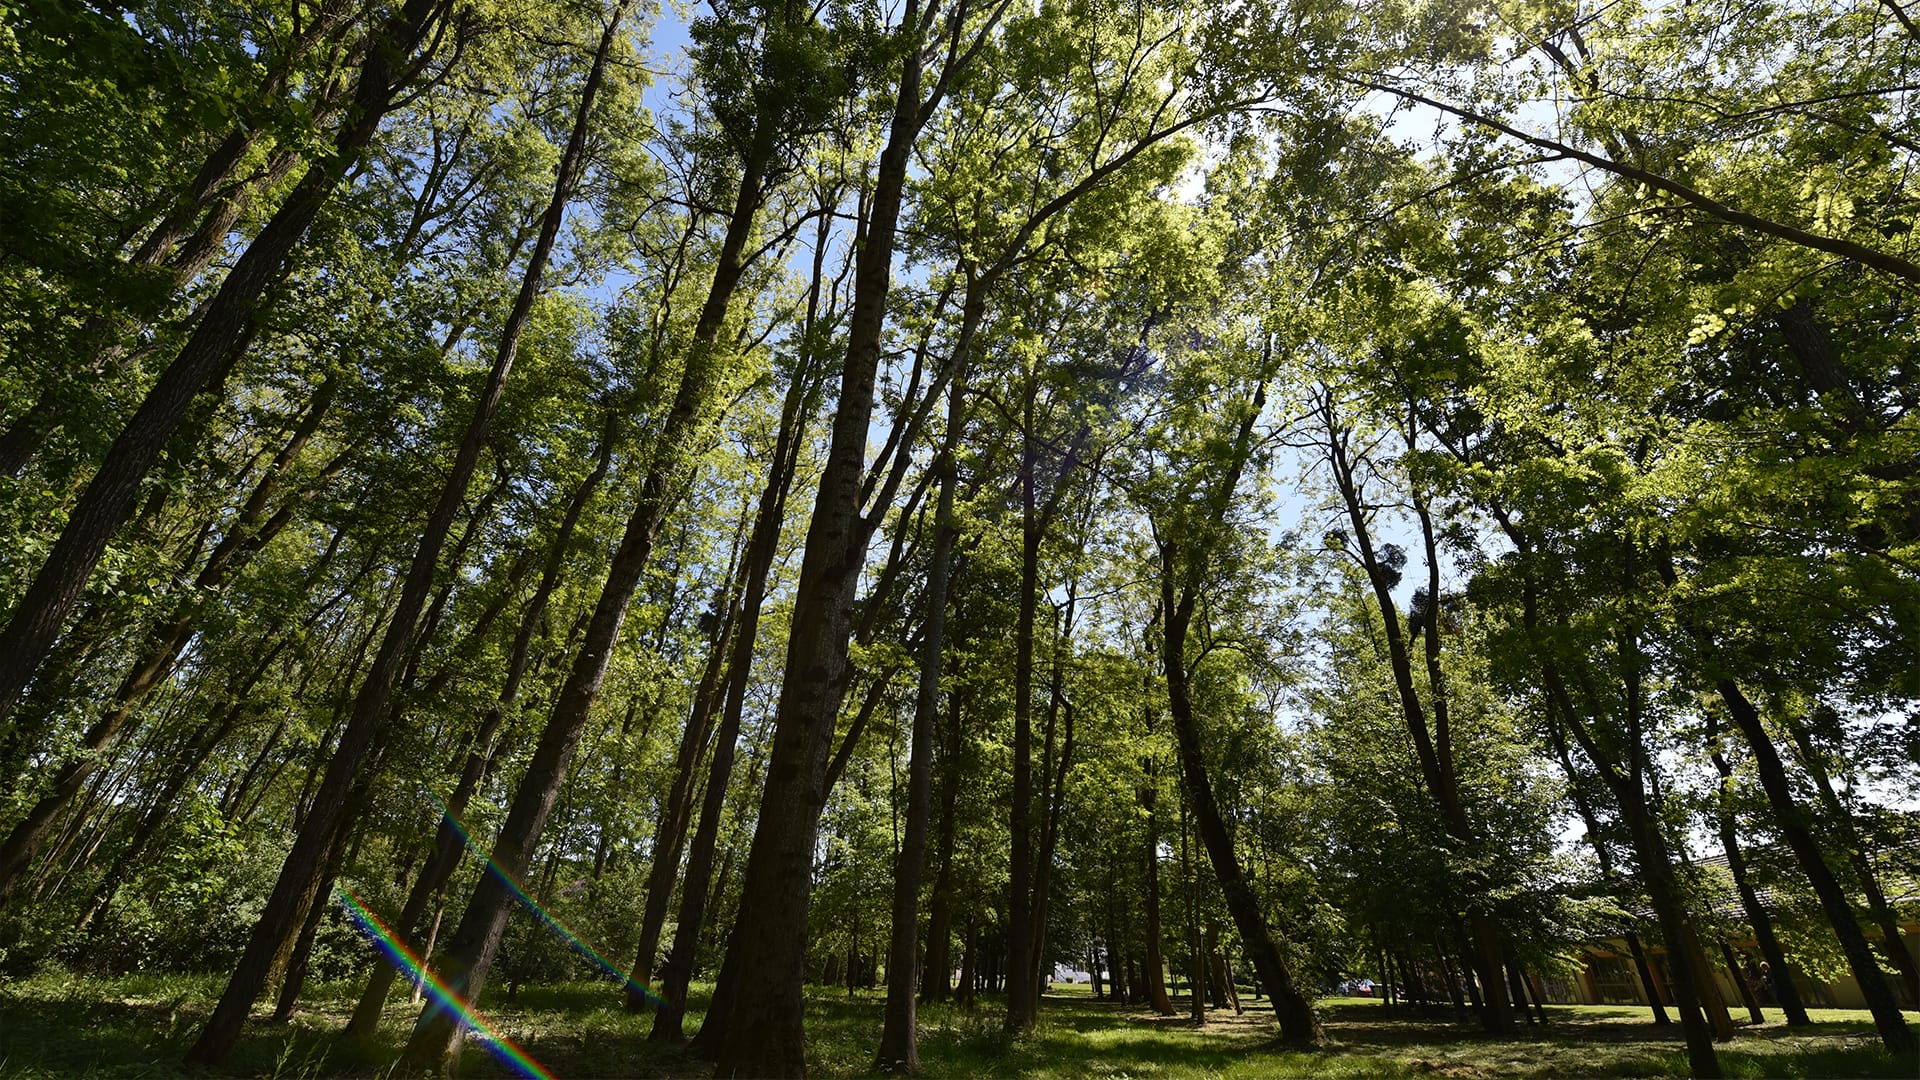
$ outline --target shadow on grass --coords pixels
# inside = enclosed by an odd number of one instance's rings
[[[1325,1002],[1320,1009],[1332,1045],[1341,1052],[1400,1061],[1415,1073],[1464,1077],[1685,1076],[1689,1073],[1679,1024],[1656,1025],[1644,1008],[1592,1007],[1548,1007],[1548,1024],[1522,1025],[1509,1034],[1494,1036],[1469,1025],[1452,1023],[1449,1011],[1388,1010],[1376,1003]],[[1767,1024],[1739,1026],[1733,1039],[1716,1047],[1724,1071],[1731,1077],[1909,1077],[1920,1073],[1920,1062],[1902,1060],[1883,1049],[1866,1015],[1831,1009],[1828,1020],[1792,1029],[1773,1013]]]
[[[1276,1046],[1272,1012],[1254,1005],[1242,1015],[1215,1012],[1198,1028],[1183,1014],[1163,1018],[1136,1007],[1070,994],[1044,997],[1037,1029],[1015,1037],[1002,1030],[1003,1005],[986,998],[973,1010],[942,1004],[920,1010],[922,1063],[929,1077],[1114,1078],[1213,1078],[1305,1077],[1328,1080],[1392,1077],[1503,1078],[1685,1076],[1686,1062],[1677,1025],[1656,1028],[1643,1010],[1576,1007],[1550,1009],[1551,1023],[1496,1037],[1453,1021],[1450,1010],[1424,1013],[1338,998],[1320,1003],[1329,1043],[1309,1053]],[[56,1077],[140,1078],[185,1076],[177,1062],[210,1011],[221,978],[133,976],[115,980],[45,976],[0,985],[0,1077],[46,1080]],[[525,988],[512,1002],[489,995],[479,1008],[494,1024],[557,1077],[705,1077],[712,1067],[676,1046],[648,1042],[653,1016],[627,1014],[611,984],[579,983]],[[250,1023],[221,1074],[267,1077],[386,1077],[418,1011],[402,996],[391,1001],[376,1035],[352,1044],[339,1038],[358,986],[342,983],[317,986],[291,1024]],[[1748,1027],[1719,1051],[1730,1078],[1911,1077],[1917,1069],[1882,1050],[1865,1016],[1837,1016],[1810,1028]],[[885,1006],[880,991],[808,990],[808,1073],[820,1077],[870,1076]],[[464,1053],[462,1074],[483,1079],[515,1074],[475,1042]],[[710,987],[696,986],[685,1030],[697,1031]]]

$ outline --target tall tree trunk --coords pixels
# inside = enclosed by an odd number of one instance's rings
[[[80,790],[141,702],[170,675],[180,654],[197,629],[198,617],[208,603],[216,601],[228,577],[262,549],[293,519],[294,506],[286,506],[263,524],[266,507],[282,478],[316,430],[332,401],[338,380],[331,377],[320,387],[299,423],[200,570],[185,597],[178,600],[174,615],[152,629],[139,655],[99,717],[83,735],[79,754],[59,768],[51,789],[0,844],[0,903],[4,903],[37,851],[55,817]]]
[[[920,85],[924,25],[918,0],[908,0],[900,32],[905,48],[888,143],[880,156],[866,230],[858,251],[848,342],[830,445],[811,519],[792,616],[785,677],[776,714],[773,744],[729,958],[738,962],[733,977],[724,981],[727,1009],[710,1011],[722,1075],[799,1076],[804,1070],[803,986],[812,863],[834,723],[848,679],[853,600],[864,559],[867,533],[860,520],[860,492],[898,220],[911,149],[925,120]]]
[[[1775,995],[1789,1026],[1806,1026],[1812,1023],[1792,978],[1792,971],[1774,931],[1772,919],[1751,881],[1744,853],[1738,841],[1734,819],[1726,801],[1732,776],[1732,767],[1717,747],[1711,749],[1710,755],[1721,778],[1722,796],[1716,807],[1718,830],[1724,852],[1747,918],[1754,931],[1763,958],[1774,977]]]
[[[967,912],[963,941],[958,993],[960,1002],[965,1008],[972,1009],[975,1003],[978,977],[978,917],[976,909],[970,905]]]
[[[813,383],[809,365],[803,361],[788,386],[766,487],[762,491],[748,547],[739,626],[734,635],[729,663],[726,695],[696,829],[688,855],[675,936],[663,969],[659,991],[662,1003],[649,1034],[650,1041],[679,1042],[683,1037],[683,1015],[713,879],[713,862],[741,724],[768,579],[776,555],[796,464],[811,409]],[[816,247],[815,288],[809,309],[809,326],[817,301],[825,239]]]
[[[1524,975],[1516,959],[1508,949],[1505,959],[1505,967],[1509,989],[1512,996],[1512,1001],[1516,1003],[1521,1013],[1530,1026],[1535,1020],[1526,1014],[1527,994]]]
[[[1811,776],[1830,825],[1840,840],[1850,867],[1866,900],[1869,914],[1882,933],[1881,948],[1906,988],[1909,998],[1920,1008],[1920,974],[1911,951],[1906,948],[1899,919],[1889,904],[1868,856],[1868,847],[1851,814],[1834,791],[1830,775],[1804,724],[1798,718],[1787,716],[1785,725],[1807,773]]]
[[[1105,950],[1111,999],[1122,1004],[1131,1000],[1127,980],[1127,961],[1115,909],[1118,903],[1118,872],[1115,855],[1109,850],[1104,909]]]
[[[1010,858],[1008,933],[1008,966],[1013,974],[1007,994],[1005,1030],[1017,1033],[1032,1029],[1037,1013],[1036,989],[1029,973],[1033,968],[1033,830],[1032,731],[1033,649],[1038,596],[1038,562],[1044,531],[1035,494],[1037,442],[1029,399],[1025,423],[1020,487],[1022,502],[1022,541],[1018,607],[1014,644],[1012,782],[1009,810]]]
[[[934,729],[939,707],[947,596],[953,553],[953,510],[956,464],[953,457],[960,437],[962,383],[954,381],[951,392],[946,443],[934,465],[940,484],[926,594],[926,620],[922,636],[919,679],[909,759],[909,786],[904,838],[896,864],[888,967],[888,991],[876,1067],[882,1071],[919,1073],[916,1014],[919,900],[924,871],[931,802]],[[946,971],[934,972],[943,983]]]
[[[1212,971],[1217,1002],[1222,1008],[1231,1007],[1238,1016],[1244,1011],[1238,996],[1231,966],[1219,941],[1219,928],[1211,923],[1207,930],[1207,950]]]
[[[1656,1026],[1669,1025],[1671,1021],[1664,1008],[1660,987],[1656,984],[1653,972],[1640,938],[1635,931],[1628,930],[1625,935],[1629,950],[1652,1012],[1653,1020]]]
[[[229,692],[221,720],[204,732],[197,733],[169,770],[163,783],[109,868],[77,925],[88,932],[90,953],[104,938],[108,915],[118,892],[175,806],[180,796],[211,755],[228,737],[248,709],[250,693],[292,641],[283,636]]]
[[[1700,941],[1694,919],[1688,918],[1685,928],[1685,944],[1687,959],[1696,979],[1702,1006],[1706,1013],[1716,1041],[1728,1041],[1735,1035],[1732,1017],[1712,970],[1712,966]]]
[[[1073,762],[1076,711],[1063,689],[1065,667],[1062,653],[1068,648],[1077,600],[1074,584],[1069,581],[1067,598],[1056,632],[1041,778],[1047,796],[1042,808],[1041,833],[1033,885],[1031,960],[1027,977],[1035,988],[1036,999],[1051,968],[1046,947],[1053,864],[1060,822],[1065,806],[1065,782]],[[1064,713],[1064,734],[1056,762],[1054,750],[1056,727]]]
[[[761,201],[763,176],[774,151],[774,130],[763,122],[755,135],[708,293],[695,329],[678,390],[656,442],[654,454],[566,683],[493,849],[493,870],[482,878],[447,949],[444,980],[464,996],[476,997],[482,988],[504,929],[515,889],[510,880],[525,872],[607,671],[631,599],[650,560],[658,528],[673,503],[685,464],[710,421],[711,399],[724,363],[717,340],[749,258],[747,247]],[[458,1059],[462,1026],[448,1010],[435,1008],[423,1013],[409,1042],[405,1058],[419,1067],[446,1070]],[[594,70],[600,71],[627,6],[624,0],[613,11]]]
[[[1384,565],[1375,548],[1354,459],[1347,448],[1351,434],[1339,418],[1329,389],[1318,406],[1325,427],[1327,458],[1343,501],[1353,541],[1381,615],[1398,702],[1426,785],[1438,805],[1448,833],[1467,853],[1475,850],[1479,842],[1461,799],[1451,753],[1446,694],[1440,659],[1440,584],[1437,544],[1431,516],[1418,492],[1413,496],[1424,542],[1428,574],[1426,612],[1416,612],[1415,632],[1426,631],[1425,657],[1433,715],[1432,727],[1415,686],[1410,653],[1399,610],[1391,592],[1397,572]],[[1468,881],[1469,920],[1474,946],[1470,959],[1484,991],[1483,1025],[1490,1032],[1507,1032],[1513,1025],[1498,929],[1484,907],[1483,884]],[[1414,442],[1411,424],[1405,434],[1410,452]]]
[[[555,186],[511,311],[503,326],[493,364],[450,473],[424,529],[402,587],[400,600],[370,671],[362,683],[350,717],[319,790],[237,968],[198,1041],[187,1053],[188,1062],[203,1065],[219,1062],[229,1053],[276,957],[284,955],[291,932],[315,897],[325,847],[347,808],[349,792],[386,715],[395,680],[412,646],[419,617],[433,584],[442,547],[489,434],[564,217],[585,162],[590,109],[580,109],[556,172]],[[409,0],[404,11],[416,12],[417,27],[405,37],[388,33],[409,44],[417,40],[440,0]],[[608,45],[604,44],[583,90],[582,106],[589,106],[601,80]],[[389,67],[374,68],[371,61],[363,82],[378,74],[378,102],[383,109],[391,93]],[[386,57],[389,49],[374,48],[372,57]]]
[[[1437,936],[1432,942],[1435,960],[1441,971],[1456,1017],[1464,1018],[1466,1011],[1465,997],[1457,974],[1439,938]]]
[[[1157,770],[1155,760],[1149,755],[1146,771],[1146,783],[1142,799],[1146,811],[1145,860],[1145,937],[1143,963],[1145,999],[1159,1015],[1170,1016],[1175,1012],[1166,988],[1162,952],[1162,932],[1159,877],[1159,838],[1156,812],[1157,794]]]
[[[1235,924],[1261,983],[1274,1006],[1284,1040],[1295,1045],[1312,1045],[1320,1039],[1319,1026],[1311,1005],[1295,985],[1241,867],[1236,849],[1216,802],[1201,747],[1197,719],[1193,712],[1186,658],[1186,637],[1197,597],[1190,592],[1183,595],[1174,592],[1171,561],[1161,581],[1164,624],[1163,657],[1168,689],[1168,701],[1186,788],[1191,802],[1196,828],[1206,849]],[[1176,554],[1167,551],[1162,558],[1177,559]]]
[[[595,454],[595,467],[570,496],[546,558],[541,578],[520,615],[519,624],[508,655],[507,672],[495,703],[485,714],[468,747],[454,791],[441,809],[432,851],[410,891],[395,926],[404,940],[411,942],[419,921],[459,864],[467,843],[457,821],[486,777],[498,745],[498,734],[506,715],[515,709],[530,659],[533,637],[543,621],[566,561],[580,517],[609,472],[618,436],[617,417],[610,411]],[[370,1037],[377,1028],[396,970],[387,964],[376,965],[344,1032],[350,1037]],[[436,907],[426,945],[418,953],[423,959],[431,957],[444,899]],[[488,619],[484,617],[476,622],[476,632]]]
[[[1200,933],[1197,890],[1190,854],[1190,812],[1183,799],[1180,839],[1180,863],[1186,942],[1188,957],[1188,976],[1190,996],[1189,1017],[1194,1026],[1205,1025],[1207,1012],[1204,944]]]
[[[454,819],[461,815],[484,779],[496,748],[498,731],[508,704],[489,708],[468,747],[456,787],[439,816],[433,849],[403,904],[396,928],[403,942],[411,943],[420,920],[466,852],[462,833]],[[382,962],[377,963],[343,1033],[352,1038],[373,1036],[384,1011],[387,995],[398,969]],[[417,954],[424,960],[431,959],[432,941]]]
[[[1765,1023],[1765,1018],[1759,1001],[1753,987],[1747,981],[1736,954],[1730,943],[1723,940],[1720,943],[1722,954],[1732,981],[1749,1013],[1751,1024],[1760,1025]]]
[[[746,569],[736,540],[736,565],[731,567],[714,600],[715,626],[709,644],[709,652],[676,756],[673,781],[654,838],[636,957],[624,1000],[627,1012],[643,1012],[648,998],[642,989],[651,982],[661,933],[678,872],[682,848],[690,826],[700,767],[713,738],[713,718],[720,701],[729,639],[738,618],[741,589],[733,587],[736,574],[744,577]]]
[[[1893,1053],[1910,1055],[1920,1050],[1920,1042],[1909,1028],[1860,928],[1850,902],[1824,856],[1803,811],[1794,798],[1786,770],[1756,707],[1734,681],[1722,678],[1715,684],[1735,723],[1751,747],[1761,783],[1775,814],[1777,824],[1812,886],[1837,936],[1885,1047]]]
[[[1667,952],[1675,1005],[1679,1013],[1693,1077],[1714,1079],[1722,1075],[1707,1018],[1702,1009],[1703,995],[1698,981],[1709,973],[1698,971],[1687,954],[1687,923],[1658,814],[1648,803],[1643,766],[1623,767],[1600,747],[1576,712],[1553,664],[1542,666],[1551,702],[1558,708],[1583,750],[1608,781],[1631,840]],[[1639,706],[1638,667],[1628,668],[1629,753],[1645,753],[1634,719]]]
[[[1695,1077],[1716,1078],[1722,1074],[1695,983],[1695,973],[1684,954],[1686,923],[1659,817],[1647,800],[1648,744],[1642,729],[1642,667],[1636,631],[1629,627],[1621,632],[1617,646],[1624,669],[1625,723],[1621,741],[1627,754],[1624,761],[1605,750],[1575,704],[1552,654],[1540,647],[1540,682],[1549,706],[1599,773],[1620,812],[1664,940],[1668,943],[1675,1003],[1680,1012],[1690,1069]],[[1530,576],[1522,581],[1522,625],[1539,643],[1547,630],[1541,624],[1537,584]],[[1493,513],[1522,556],[1532,558],[1535,546],[1504,509],[1496,506]],[[1622,572],[1628,590],[1636,587],[1631,547]]]
[[[1920,1041],[1902,1018],[1898,1002],[1876,963],[1847,896],[1832,868],[1827,862],[1804,811],[1794,797],[1786,769],[1756,707],[1732,677],[1714,677],[1712,684],[1753,752],[1756,770],[1781,832],[1809,881],[1838,939],[1885,1047],[1896,1054],[1912,1054],[1920,1050]],[[1703,627],[1684,620],[1682,626],[1703,655],[1712,656],[1717,650]],[[1655,567],[1663,582],[1672,587],[1679,578],[1670,560],[1660,560]]]
[[[1319,1023],[1309,1002],[1296,987],[1243,870],[1209,779],[1192,700],[1187,654],[1187,638],[1212,550],[1207,542],[1177,535],[1181,525],[1169,522],[1156,528],[1160,565],[1161,658],[1182,777],[1196,827],[1242,941],[1275,1010],[1284,1042],[1308,1046],[1320,1041]],[[1209,484],[1202,479],[1191,493],[1199,496],[1204,519],[1185,523],[1205,530],[1222,528],[1241,475],[1253,453],[1253,428],[1265,406],[1264,386],[1259,386],[1244,405],[1225,470]]]
[[[925,968],[920,994],[922,1003],[945,1002],[951,998],[952,959],[951,948],[951,887],[962,742],[961,699],[957,692],[949,697],[946,733],[942,747],[941,813],[937,833],[938,868],[930,893]]]
[[[319,890],[320,900],[310,906],[285,969],[271,1018],[272,1023],[278,1024],[290,1021],[304,989],[318,928],[331,906],[324,900],[332,890],[346,855],[348,844],[347,833],[353,822],[343,821],[343,829],[328,852]],[[365,789],[355,792],[357,798],[365,798]]]

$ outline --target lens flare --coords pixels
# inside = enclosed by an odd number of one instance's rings
[[[485,863],[488,872],[497,878],[529,913],[559,936],[577,953],[631,991],[660,1006],[670,1008],[670,1003],[639,980],[630,972],[611,961],[535,900],[520,881],[497,863],[488,851],[476,842],[463,822],[429,791],[428,798],[441,813],[443,824],[453,829],[465,846]]]
[[[493,1054],[512,1071],[529,1080],[553,1080],[552,1074],[524,1050],[495,1028],[429,970],[402,940],[346,890],[336,888],[337,898],[349,917],[387,959],[409,978],[418,980],[436,1008],[452,1011],[468,1029],[480,1036]]]

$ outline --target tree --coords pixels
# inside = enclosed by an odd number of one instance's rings
[[[412,644],[418,620],[434,578],[449,525],[462,499],[498,408],[551,253],[585,163],[587,140],[596,96],[616,41],[624,8],[616,7],[608,20],[583,87],[573,126],[557,168],[555,185],[513,307],[503,327],[491,369],[450,475],[427,522],[409,568],[400,601],[354,704],[353,711],[273,893],[252,934],[246,954],[188,1058],[201,1064],[221,1060],[230,1049],[260,988],[292,942],[288,936],[318,899],[321,856],[347,817],[347,795],[377,737],[402,660]],[[362,77],[381,79],[383,95],[385,71],[377,70]]]
[[[0,720],[11,712],[56,639],[111,538],[132,511],[141,482],[202,389],[219,381],[236,359],[261,296],[282,275],[290,256],[332,191],[365,150],[403,87],[404,73],[422,69],[418,51],[448,11],[443,0],[412,0],[385,19],[368,52],[331,153],[310,166],[283,204],[249,246],[196,323],[195,330],[107,452],[25,596],[19,601],[0,639]]]

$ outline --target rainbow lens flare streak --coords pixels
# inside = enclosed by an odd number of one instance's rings
[[[521,882],[497,863],[488,852],[475,842],[465,824],[429,791],[428,798],[442,814],[442,824],[452,828],[465,846],[485,863],[488,871],[504,884],[517,901],[537,919],[562,938],[577,953],[627,988],[662,1008],[672,1008],[672,1004],[640,981],[630,972],[611,961],[530,896]]]
[[[386,958],[410,978],[418,980],[436,1007],[454,1012],[467,1028],[481,1036],[492,1053],[511,1070],[529,1080],[553,1080],[552,1074],[524,1050],[495,1028],[429,970],[411,950],[379,918],[369,911],[348,891],[336,888],[336,895],[348,916]]]

